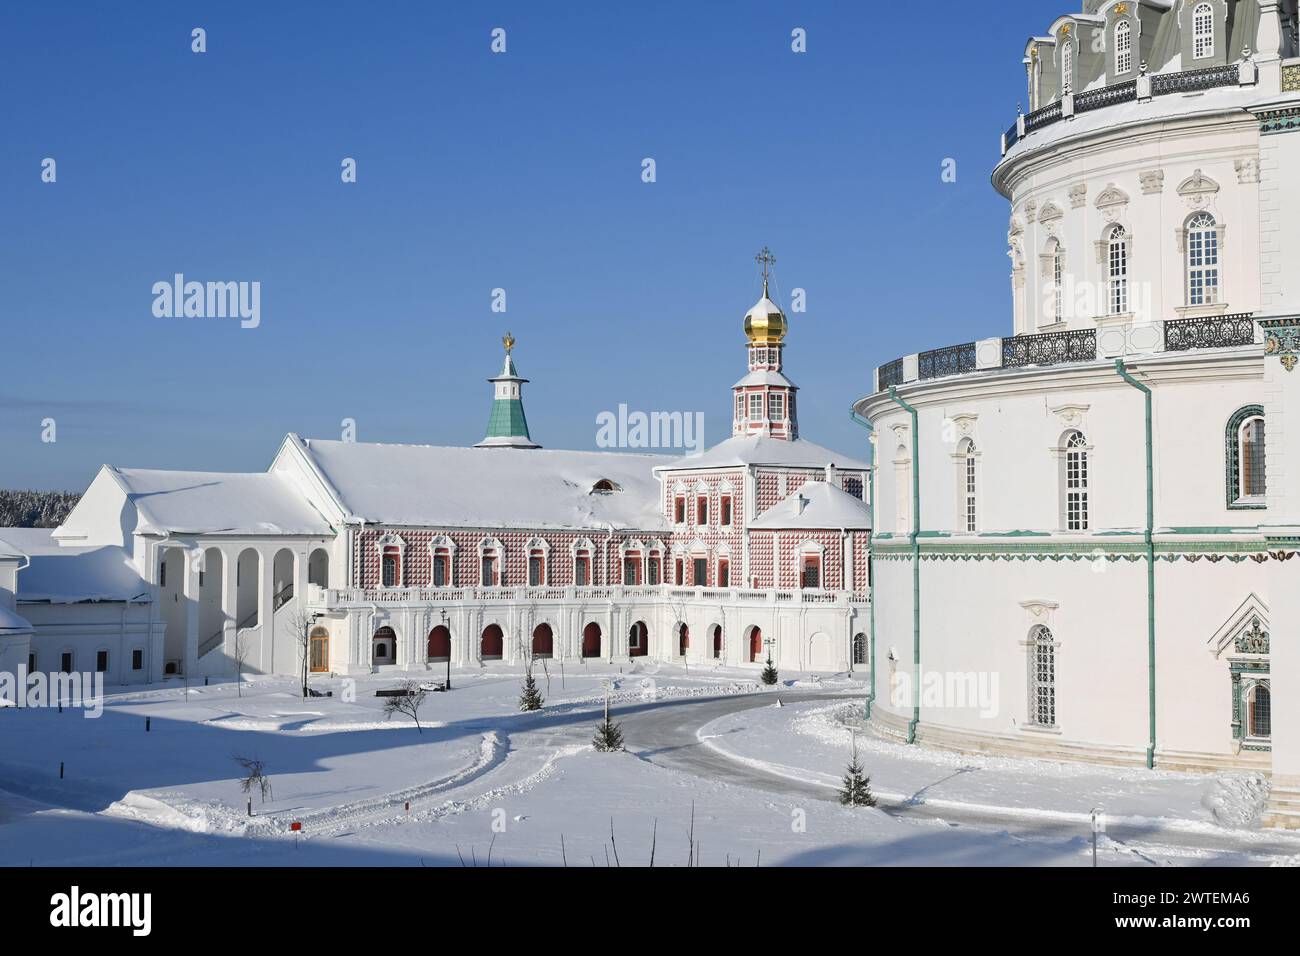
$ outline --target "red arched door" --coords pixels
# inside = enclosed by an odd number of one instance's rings
[[[720,659],[722,652],[722,629],[720,625],[715,625],[713,629],[712,650],[713,658]]]
[[[553,633],[551,627],[544,623],[539,625],[534,629],[532,639],[532,653],[535,658],[551,658],[553,654]]]
[[[601,629],[597,623],[591,622],[583,629],[581,655],[585,658],[599,657],[601,652]]]
[[[499,625],[491,624],[482,632],[480,656],[484,659],[501,659],[503,652],[503,633]]]
[[[751,661],[761,661],[763,653],[763,639],[760,627],[754,626],[751,632],[750,645],[750,657]]]
[[[433,628],[428,635],[427,648],[427,656],[429,660],[445,660],[450,657],[451,647],[451,636],[449,630],[446,626],[440,625]]]

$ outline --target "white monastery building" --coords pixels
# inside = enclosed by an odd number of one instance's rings
[[[529,434],[509,334],[485,438],[473,447],[357,443],[286,436],[265,473],[237,474],[103,467],[65,522],[57,530],[0,529],[0,669],[104,671],[110,684],[302,670],[341,674],[519,663],[538,658],[618,663],[645,657],[694,665],[761,667],[770,653],[778,667],[839,672],[866,660],[869,527],[867,465],[798,437],[796,386],[783,373],[787,317],[768,296],[769,255],[764,250],[764,295],[744,318],[748,372],[732,389],[733,436],[692,457],[544,449]]]
[[[1060,16],[1023,51],[1030,110],[1007,131],[992,183],[1008,199],[1012,332],[912,354],[877,369],[874,392],[854,405],[870,429],[876,452],[871,718],[876,726],[903,739],[960,749],[1209,770],[1248,769],[1272,774],[1269,823],[1300,827],[1300,341],[1300,58],[1295,0],[1089,0],[1080,14]],[[955,693],[961,675],[997,680],[999,706],[982,709]]]

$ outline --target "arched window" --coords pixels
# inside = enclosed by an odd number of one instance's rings
[[[1193,59],[1199,59],[1214,56],[1214,17],[1212,5],[1206,1],[1196,6],[1193,13]]]
[[[399,586],[401,578],[401,550],[395,546],[385,546],[382,551],[381,564],[381,579],[383,587],[394,587]]]
[[[1264,508],[1266,495],[1265,424],[1262,405],[1251,405],[1238,410],[1229,420],[1225,433],[1227,501],[1228,508]]]
[[[1089,527],[1089,469],[1087,440],[1081,431],[1071,430],[1065,434],[1062,449],[1062,508],[1064,519],[1063,524],[1066,531],[1086,531]]]
[[[1044,273],[1048,283],[1043,305],[1046,313],[1042,324],[1048,325],[1065,321],[1064,294],[1064,253],[1060,240],[1053,238],[1048,241],[1043,257],[1046,261]]]
[[[1029,689],[1028,714],[1030,723],[1042,727],[1054,727],[1056,723],[1055,654],[1056,646],[1052,633],[1046,626],[1036,625],[1030,633],[1029,646]]]
[[[1108,280],[1107,293],[1108,315],[1120,315],[1128,312],[1128,243],[1126,229],[1121,225],[1113,225],[1107,233],[1108,249]]]
[[[1199,212],[1188,221],[1186,232],[1187,254],[1187,303],[1191,306],[1210,305],[1219,302],[1219,268],[1220,264],[1219,235],[1215,217],[1207,212]]]
[[[958,447],[959,479],[962,490],[960,499],[961,511],[961,527],[968,532],[977,531],[977,454],[975,444],[971,438],[963,438]]]
[[[1115,30],[1115,56],[1114,71],[1116,75],[1122,75],[1128,73],[1132,67],[1132,28],[1129,20],[1120,20],[1117,24]]]
[[[1269,685],[1265,683],[1256,683],[1248,692],[1246,703],[1246,714],[1248,735],[1253,738],[1267,738],[1271,736],[1271,693]]]
[[[1068,35],[1061,37],[1062,46],[1061,61],[1061,87],[1063,95],[1072,92],[1073,86],[1074,64],[1074,51],[1072,43]]]
[[[852,648],[853,651],[852,658],[854,664],[867,664],[867,638],[865,634],[860,633],[854,636]]]

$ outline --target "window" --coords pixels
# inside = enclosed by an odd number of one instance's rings
[[[1118,76],[1127,73],[1132,69],[1132,27],[1128,20],[1120,20],[1115,29],[1115,58],[1114,71]]]
[[[138,648],[132,650],[132,661],[131,666],[133,671],[138,671],[143,669],[143,650]]]
[[[748,419],[755,421],[763,421],[763,395],[759,392],[754,392],[749,394],[749,412]]]
[[[165,588],[167,584],[166,571],[167,566],[166,557],[164,556],[160,562],[159,571],[159,586]]]
[[[37,656],[34,652],[30,652],[28,656],[28,673],[31,674],[36,672],[37,664]]]
[[[909,454],[905,445],[899,445],[896,452],[894,481],[895,485],[895,531],[901,534],[910,532],[911,472]]]
[[[588,586],[590,579],[590,557],[586,554],[579,554],[575,559],[575,567],[574,574],[576,586]]]
[[[1201,3],[1196,6],[1193,15],[1193,59],[1199,59],[1214,56],[1214,20],[1213,9],[1210,3]]]
[[[1128,247],[1126,231],[1122,225],[1115,225],[1108,232],[1108,284],[1107,289],[1108,315],[1120,315],[1128,312]]]
[[[675,559],[675,582],[679,585],[685,585],[683,559],[679,557]]]
[[[1074,62],[1074,51],[1073,46],[1068,36],[1063,36],[1061,40],[1062,44],[1061,67],[1061,87],[1063,95],[1072,92],[1073,86]]]
[[[865,634],[860,633],[854,636],[852,645],[853,651],[853,664],[867,664],[867,638]]]
[[[1188,286],[1187,301],[1189,306],[1211,305],[1219,302],[1219,235],[1215,218],[1207,212],[1201,212],[1192,217],[1187,226],[1187,268]]]
[[[707,496],[699,496],[696,501],[696,524],[699,526],[707,526],[708,522],[708,500]]]
[[[808,589],[816,589],[820,587],[820,567],[821,561],[819,555],[804,555],[802,559],[801,588]]]
[[[745,417],[745,403],[743,394],[737,394],[736,399],[736,419],[742,419]]]
[[[65,651],[61,653],[60,666],[61,673],[71,673],[73,668],[73,653],[70,651]]]
[[[653,554],[649,557],[647,570],[648,576],[648,584],[657,586],[660,582],[660,558],[657,554]]]
[[[708,563],[707,558],[698,557],[693,559],[692,563],[693,577],[692,585],[698,587],[707,586],[707,567]]]
[[[1271,736],[1271,693],[1269,685],[1265,683],[1257,683],[1248,692],[1246,712],[1248,735],[1253,738],[1267,738]]]
[[[1088,498],[1088,451],[1085,436],[1079,431],[1067,432],[1064,445],[1064,496],[1065,528],[1069,531],[1084,531],[1089,529]]]
[[[1042,324],[1048,325],[1065,321],[1064,264],[1064,253],[1060,240],[1053,238],[1048,241],[1041,261],[1044,263],[1043,274],[1048,280],[1044,295]]]
[[[729,586],[729,562],[727,558],[720,558],[718,562],[717,581],[716,583],[718,588],[725,588]]]
[[[1262,405],[1251,405],[1238,410],[1229,420],[1225,433],[1227,504],[1229,508],[1264,508],[1266,491],[1265,424]]]
[[[960,479],[962,483],[961,508],[962,527],[968,532],[977,531],[977,485],[976,466],[977,458],[976,449],[972,439],[964,438],[959,447],[959,455]]]
[[[680,496],[675,498],[674,507],[674,519],[676,524],[684,524],[686,520],[685,505],[685,498]]]
[[[445,552],[437,552],[434,556],[433,561],[432,582],[435,587],[445,587],[450,583],[448,571],[449,565],[449,555]]]
[[[484,587],[493,587],[496,583],[496,560],[494,555],[483,555],[481,559],[481,585]]]
[[[730,495],[723,495],[720,500],[719,524],[722,526],[730,526],[732,523],[732,499]]]
[[[544,582],[544,558],[542,553],[534,551],[530,553],[528,565],[529,585],[535,587],[541,586]]]
[[[109,651],[101,649],[96,652],[96,671],[100,673],[105,673],[108,669]]]
[[[623,564],[623,583],[626,585],[635,585],[640,583],[639,576],[639,555],[632,553],[625,557]]]
[[[401,555],[400,548],[393,546],[385,546],[382,551],[381,564],[381,581],[383,587],[395,587],[400,584],[401,576]]]
[[[1031,632],[1029,644],[1030,679],[1029,708],[1029,719],[1032,724],[1042,727],[1056,727],[1055,656],[1056,645],[1051,632],[1046,626],[1038,625]]]
[[[770,392],[768,398],[769,421],[781,421],[785,418],[784,403],[784,394],[780,392]]]

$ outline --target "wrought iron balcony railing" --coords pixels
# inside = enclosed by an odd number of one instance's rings
[[[1255,339],[1255,323],[1252,313],[1233,314],[1165,321],[1164,326],[1164,347],[1166,351],[1180,351],[1202,348],[1221,348],[1252,344]]]
[[[974,342],[920,353],[918,357],[918,371],[920,379],[925,380],[975,371],[977,367],[976,346]]]
[[[882,391],[890,387],[903,384],[903,359],[899,358],[878,368],[878,387]]]
[[[1002,367],[1020,367],[1032,365],[1054,365],[1075,362],[1092,361],[1096,359],[1096,329],[1054,332],[1002,338]]]

